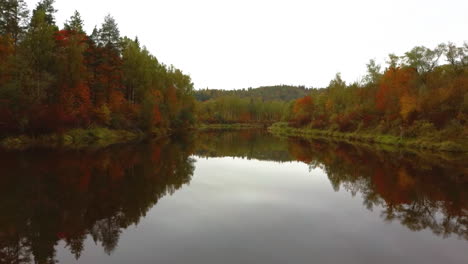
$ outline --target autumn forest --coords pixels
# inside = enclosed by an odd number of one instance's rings
[[[98,263],[102,264],[163,263],[283,264],[288,263],[435,263],[467,263],[468,215],[468,43],[462,34],[468,18],[460,13],[468,4],[461,0],[449,0],[443,5],[420,0],[383,2],[367,0],[351,1],[269,1],[265,0],[225,1],[204,0],[144,1],[0,0],[0,264]]]
[[[58,132],[78,127],[103,126],[118,129],[134,129],[149,130],[155,127],[185,127],[194,124],[194,100],[191,94],[193,87],[190,77],[177,68],[160,63],[138,40],[120,36],[117,22],[108,14],[99,28],[95,28],[89,36],[83,29],[84,22],[78,12],[74,13],[62,28],[57,25],[54,16],[56,12],[53,0],[41,0],[31,14],[23,0],[1,0],[0,5],[0,93],[0,130],[2,134],[14,134],[18,133],[35,134]]]
[[[250,90],[227,91],[205,90],[196,91],[197,98],[203,99],[198,112],[199,120],[210,123],[279,122],[272,126],[272,131],[287,134],[313,134],[318,131],[327,136],[335,134],[344,135],[352,139],[361,134],[370,135],[390,135],[382,143],[399,143],[393,141],[405,138],[421,138],[426,142],[444,142],[434,148],[453,151],[466,149],[468,134],[468,44],[459,47],[450,42],[431,49],[421,46],[416,47],[400,56],[390,53],[385,70],[372,59],[367,65],[367,72],[361,81],[347,84],[338,73],[325,89],[281,86],[275,87],[266,87]],[[297,98],[289,101],[282,99],[284,89]],[[245,97],[249,93],[256,96]],[[366,138],[373,142],[374,138]]]
[[[466,150],[468,111],[468,43],[458,46],[450,42],[431,48],[419,46],[401,55],[389,54],[385,68],[372,60],[367,65],[367,72],[361,80],[353,83],[346,83],[338,73],[326,88],[311,88],[283,85],[229,91],[212,89],[195,90],[190,77],[178,69],[160,62],[139,42],[138,38],[132,39],[120,35],[117,23],[111,15],[107,15],[101,25],[88,34],[83,30],[84,22],[77,10],[61,28],[55,20],[54,0],[43,0],[30,12],[23,0],[1,0],[0,32],[0,133],[2,137],[22,134],[32,136],[54,133],[62,133],[71,129],[100,127],[132,131],[149,132],[156,130],[174,130],[184,128],[196,128],[198,124],[218,124],[257,123],[273,125],[273,131],[321,130],[329,132],[380,135],[387,135],[398,138],[422,138],[445,145],[437,149],[452,150]]]

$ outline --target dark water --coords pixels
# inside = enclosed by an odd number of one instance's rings
[[[175,138],[146,144],[117,146],[101,150],[74,151],[60,150],[32,150],[19,153],[0,151],[0,263],[282,263],[468,263],[468,166],[466,157],[401,152],[333,143],[276,138],[262,131],[243,131],[239,132],[213,132]]]

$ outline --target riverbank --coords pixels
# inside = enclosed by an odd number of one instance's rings
[[[304,128],[294,128],[287,125],[289,124],[282,122],[274,124],[268,128],[268,131],[276,135],[291,136],[295,136],[307,138],[314,138],[331,139],[340,141],[355,142],[362,142],[376,144],[392,145],[396,147],[417,149],[420,150],[428,150],[454,152],[468,152],[468,140],[459,139],[455,141],[443,140],[443,141],[432,138],[402,138],[391,135],[385,135],[373,134],[362,132],[347,133],[335,131]]]
[[[234,123],[230,124],[201,124],[198,126],[198,130],[226,130],[247,129],[264,128],[268,127],[265,124],[261,123]]]
[[[175,131],[167,128],[156,128],[149,132],[143,132],[139,130],[117,130],[100,127],[83,129],[74,129],[59,133],[48,134],[35,136],[23,135],[12,136],[4,138],[0,138],[0,147],[5,149],[14,150],[22,150],[35,147],[52,148],[68,148],[72,149],[93,148],[101,148],[116,144],[134,142],[138,142],[147,139],[156,139],[169,136]],[[265,124],[245,123],[238,123],[236,124],[202,124],[194,128],[189,128],[201,131],[208,130],[223,130],[258,129],[265,128]]]
[[[83,129],[75,129],[67,131],[63,133],[58,133],[36,136],[36,137],[24,135],[9,137],[0,140],[0,146],[6,149],[17,150],[21,150],[34,147],[59,148],[59,147],[76,149],[87,148],[100,148],[109,146],[115,144],[140,141],[146,138],[158,138],[170,135],[171,131],[168,129],[154,129],[149,133],[145,133],[136,130],[132,131],[128,130],[115,130],[99,127]]]

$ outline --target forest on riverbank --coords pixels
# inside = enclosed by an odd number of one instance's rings
[[[190,77],[177,68],[162,63],[135,39],[121,36],[115,19],[108,14],[99,28],[95,27],[91,34],[84,32],[84,22],[77,10],[61,28],[57,24],[55,18],[54,0],[41,0],[31,13],[24,0],[0,0],[0,136],[24,134],[32,136],[62,132],[79,128],[102,127],[113,129],[148,131],[156,129],[169,129],[193,126],[195,122],[194,109],[193,84]]]
[[[452,151],[467,151],[468,144],[468,42],[459,47],[451,43],[437,45],[433,50],[420,45],[400,56],[390,54],[384,71],[372,59],[367,66],[368,72],[360,83],[346,84],[338,73],[326,89],[313,90],[311,94],[290,103],[283,121],[289,122],[287,126],[276,125],[277,130],[289,130],[301,134],[316,134],[383,143]],[[440,63],[445,60],[445,64]]]
[[[217,125],[221,128],[244,127],[248,124],[258,124],[262,127],[276,123],[270,131],[289,135],[316,134],[327,137],[338,137],[398,145],[405,139],[424,139],[410,144],[445,150],[463,150],[468,148],[468,43],[458,46],[450,42],[439,45],[433,49],[419,46],[401,55],[390,54],[384,68],[372,59],[367,65],[367,72],[361,81],[346,83],[338,73],[326,88],[307,88],[303,86],[279,85],[226,91],[214,89],[194,90],[191,78],[178,69],[160,62],[136,38],[120,37],[117,21],[108,14],[99,28],[95,27],[91,34],[84,32],[84,22],[77,10],[60,29],[55,20],[54,0],[41,0],[31,13],[23,0],[0,0],[0,133],[0,137],[14,136],[12,140],[7,140],[7,145],[35,144],[39,140],[47,145],[51,142],[64,142],[69,145],[93,144],[100,140],[107,144],[139,138],[146,133],[162,135],[171,130]],[[28,135],[21,138],[17,135]]]
[[[390,53],[386,68],[382,73],[381,68],[373,59],[367,65],[368,72],[361,82],[346,84],[338,73],[325,89],[312,90],[310,94],[291,103],[288,110],[285,120],[295,127],[307,127],[321,129],[331,129],[346,132],[372,128],[379,132],[384,133],[398,134],[402,131],[408,134],[419,134],[421,129],[427,131],[445,129],[452,129],[461,132],[466,126],[468,119],[468,42],[459,48],[452,43],[438,45],[435,49],[431,49],[421,46],[416,47],[399,57]],[[441,57],[449,63],[440,65]]]
[[[415,141],[408,145],[419,145],[426,142],[425,148],[449,150],[460,150],[468,148],[468,44],[457,46],[451,42],[441,44],[432,49],[421,46],[416,47],[400,56],[390,53],[385,70],[372,59],[367,65],[367,72],[361,81],[347,84],[338,73],[327,87],[319,89],[307,89],[307,95],[291,101],[279,100],[268,101],[252,93],[251,97],[234,96],[240,92],[232,92],[234,95],[220,96],[200,102],[198,115],[200,120],[207,123],[263,123],[282,122],[272,127],[271,131],[288,135],[319,134],[326,137],[331,136],[399,145],[404,138],[418,138],[424,141]],[[358,135],[365,134],[366,138]]]

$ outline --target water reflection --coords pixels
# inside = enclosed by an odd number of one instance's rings
[[[84,249],[83,242],[89,234],[96,243],[101,244],[105,252],[109,254],[117,247],[121,230],[139,222],[161,197],[174,192],[191,179],[194,168],[194,161],[189,156],[192,151],[190,141],[180,140],[171,142],[165,141],[151,144],[134,146],[130,145],[113,147],[108,149],[96,151],[32,151],[21,153],[0,153],[0,243],[0,263],[55,263],[55,247],[61,239],[65,241],[68,248],[78,259]]]
[[[248,130],[230,131],[209,131],[198,134],[196,142],[196,155],[198,156],[207,158],[212,157],[239,157],[241,158],[280,162],[291,161],[295,159],[289,153],[288,149],[288,140],[282,140],[269,134],[266,130],[258,129]]]
[[[311,169],[320,168],[325,171],[336,192],[343,188],[354,196],[359,193],[363,196],[365,208],[371,210],[379,205],[386,209],[380,214],[385,221],[397,220],[411,230],[416,231],[428,228],[435,234],[445,237],[454,234],[468,241],[468,169],[466,161],[468,156],[459,154],[454,155],[446,154],[421,153],[388,149],[367,145],[351,145],[351,144],[294,138],[280,140],[264,131],[246,130],[241,132],[230,131],[221,133],[214,131],[200,135],[200,143],[197,147],[197,155],[201,157],[238,157],[252,159],[280,161],[282,162],[296,160],[309,164]]]
[[[146,144],[117,146],[102,150],[73,151],[34,150],[20,153],[0,152],[0,263],[54,263],[56,259],[56,248],[61,240],[78,260],[83,252],[85,239],[91,237],[109,255],[117,248],[122,231],[132,225],[137,225],[163,196],[173,193],[191,181],[195,166],[194,158],[233,157],[280,162],[300,161],[308,164],[311,170],[319,168],[325,172],[335,191],[343,190],[363,197],[364,206],[369,210],[381,210],[381,220],[397,222],[413,231],[430,230],[437,236],[446,237],[453,235],[468,241],[468,170],[465,156],[441,156],[424,153],[397,152],[373,147],[296,139],[278,139],[261,130],[244,130],[225,132],[204,132],[193,137],[185,136]],[[327,206],[327,201],[321,201],[322,205]]]
[[[348,144],[333,144],[317,141],[309,142],[304,140],[294,139],[289,141],[289,151],[297,159],[310,164],[311,168],[320,167],[325,171],[336,192],[342,187],[354,195],[360,193],[364,199],[364,204],[370,211],[375,207],[380,206],[385,209],[381,212],[381,217],[386,221],[396,220],[410,229],[414,231],[429,229],[435,234],[445,237],[454,234],[468,241],[468,178],[466,158],[461,156],[449,157],[434,156],[428,153],[391,152],[373,147],[359,147]]]

